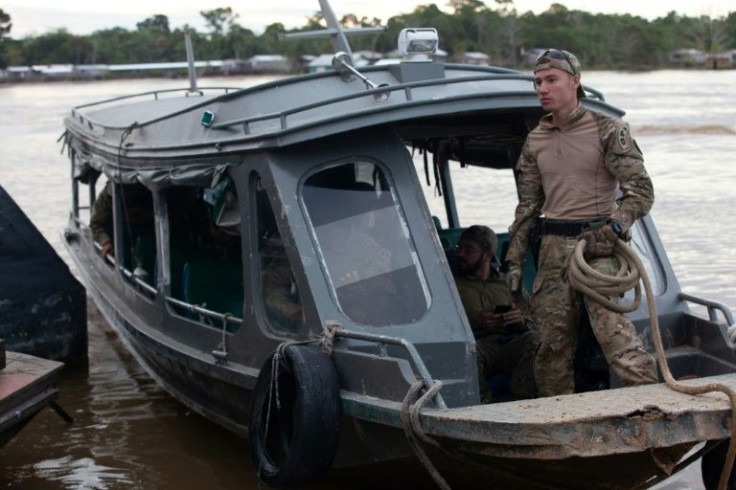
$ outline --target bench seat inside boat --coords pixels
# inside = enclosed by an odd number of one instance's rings
[[[242,318],[243,306],[243,286],[242,271],[240,263],[232,261],[221,260],[209,257],[204,257],[196,260],[191,260],[184,265],[182,276],[182,298],[185,302],[203,307],[209,310],[221,313],[227,313]]]

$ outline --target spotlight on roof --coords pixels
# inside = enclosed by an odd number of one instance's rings
[[[436,52],[438,44],[438,34],[436,28],[405,28],[400,31],[398,39],[398,48],[401,54],[406,55],[430,55]]]

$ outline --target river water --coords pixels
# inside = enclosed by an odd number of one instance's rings
[[[60,383],[60,404],[76,419],[68,425],[49,410],[44,411],[0,453],[0,488],[37,489],[262,489],[252,471],[247,443],[192,413],[156,386],[123,347],[109,327],[90,304],[89,333],[89,372],[64,375]],[[603,92],[611,104],[624,108],[655,186],[656,202],[651,213],[685,292],[714,299],[736,309],[736,248],[732,244],[736,229],[736,109],[731,92],[736,85],[736,71],[662,71],[646,73],[585,72],[583,82]],[[70,207],[69,165],[57,140],[63,131],[62,120],[72,106],[130,93],[186,87],[186,80],[135,80],[98,82],[0,85],[0,182],[60,254],[69,263],[60,238]],[[417,466],[388,469],[384,474],[339,472],[309,488],[432,488],[430,481]],[[670,489],[701,488],[696,465],[660,488]],[[199,86],[251,86],[269,78],[238,78],[200,79]],[[456,185],[476,191],[479,205],[488,194],[470,173],[457,176]],[[497,229],[507,228],[510,222],[486,223]],[[466,216],[481,218],[470,209]]]

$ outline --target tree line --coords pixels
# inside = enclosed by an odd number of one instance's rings
[[[386,31],[377,35],[351,38],[353,50],[367,50],[386,53],[395,49],[399,31],[406,27],[434,27],[439,31],[440,47],[457,61],[466,52],[477,51],[489,54],[492,64],[513,67],[523,66],[523,53],[533,48],[554,47],[568,50],[578,55],[585,69],[653,69],[668,66],[668,53],[683,48],[697,49],[706,53],[736,48],[736,11],[720,18],[682,16],[673,11],[652,21],[630,15],[593,14],[554,3],[542,14],[517,12],[512,0],[495,0],[490,8],[481,0],[448,0],[452,12],[443,12],[436,4],[418,5],[413,12],[390,17],[384,25],[379,18],[358,17],[352,14],[343,15],[342,24],[347,27],[386,25]],[[11,13],[0,10],[0,67],[48,64],[114,64],[183,61],[185,57],[184,30],[190,31],[197,60],[245,58],[258,54],[282,54],[293,58],[331,52],[329,41],[324,39],[279,41],[279,34],[323,28],[320,12],[307,18],[304,27],[288,30],[280,23],[271,24],[259,35],[239,24],[237,15],[229,6],[199,12],[205,21],[207,32],[199,32],[188,26],[171,30],[167,16],[158,14],[143,20],[132,30],[117,27],[99,30],[85,36],[71,34],[64,28],[18,40],[10,37],[12,26]]]

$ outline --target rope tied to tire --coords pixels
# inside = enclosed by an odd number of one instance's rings
[[[583,254],[587,240],[579,240],[570,261],[568,272],[568,278],[571,286],[578,291],[609,309],[621,313],[632,312],[639,307],[641,300],[640,283],[643,284],[649,312],[649,319],[660,369],[667,386],[676,391],[690,395],[704,394],[717,391],[725,394],[729,399],[731,406],[731,436],[727,453],[718,486],[718,490],[726,490],[736,454],[736,390],[722,383],[710,383],[699,386],[688,385],[677,381],[671,374],[665,355],[652,288],[644,266],[637,254],[623,241],[619,239],[615,245],[613,255],[619,262],[619,269],[615,276],[604,275],[593,269],[586,261]],[[635,298],[633,304],[621,305],[613,299],[631,289],[635,289]]]

